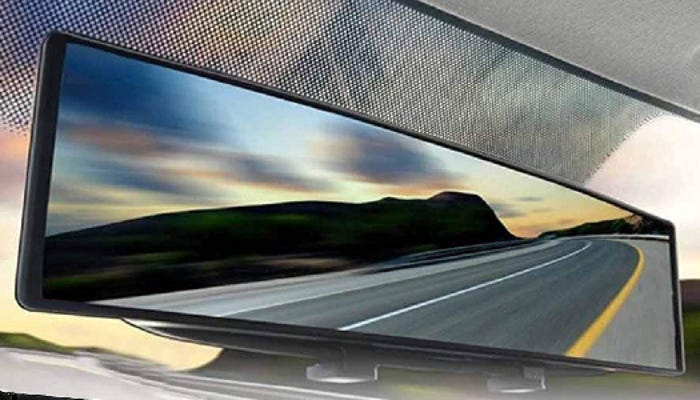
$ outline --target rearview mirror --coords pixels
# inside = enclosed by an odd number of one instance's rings
[[[377,120],[245,81],[188,68],[71,35],[53,34],[45,45],[31,158],[17,298],[28,309],[100,316],[205,323],[319,339],[362,342],[546,360],[625,370],[676,374],[682,367],[674,230],[669,222],[617,202],[436,139],[401,130]]]

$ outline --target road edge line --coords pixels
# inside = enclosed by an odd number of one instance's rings
[[[629,244],[638,252],[638,261],[633,273],[617,294],[596,318],[593,322],[565,353],[565,356],[581,358],[585,357],[598,340],[615,317],[628,298],[632,291],[637,285],[640,279],[645,266],[645,258],[643,253],[637,245]]]

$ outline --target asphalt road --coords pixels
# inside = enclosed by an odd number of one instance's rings
[[[291,385],[274,384],[240,379],[218,379],[169,370],[161,366],[132,358],[102,353],[66,355],[40,351],[0,348],[0,391],[19,393],[89,399],[198,400],[382,400],[381,398]]]
[[[633,290],[603,333],[587,354],[587,358],[604,359],[612,356],[644,365],[668,366],[675,363],[674,323],[672,306],[673,296],[669,280],[670,269],[667,243],[662,241],[636,240],[623,241],[644,250],[644,270]]]
[[[342,273],[221,287],[105,301],[110,304],[355,331],[549,353],[594,357],[603,360],[673,367],[673,341],[671,303],[670,261],[663,251],[664,245],[657,241],[587,238],[553,241],[524,248],[412,268],[387,271],[368,269],[358,273]],[[635,332],[649,330],[650,335],[640,335]]]
[[[110,400],[133,399],[194,400],[202,397],[179,393],[168,388],[147,386],[128,380],[123,379],[111,371],[105,368],[94,358],[85,356],[81,357],[36,351],[5,348],[0,348],[0,391],[5,391],[18,393],[66,397]]]

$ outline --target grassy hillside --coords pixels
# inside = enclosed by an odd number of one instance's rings
[[[539,237],[555,237],[585,235],[604,234],[668,234],[669,232],[665,226],[653,220],[634,215],[623,218],[586,223],[566,229],[544,232]]]
[[[688,365],[688,373],[696,377],[700,377],[700,310],[685,311],[683,319],[684,329],[685,337],[684,335],[685,342],[686,358]]]
[[[427,199],[401,199],[388,198],[366,203],[351,203],[312,201],[193,211],[158,215],[47,237],[45,265],[46,280],[44,290],[48,297],[75,300],[93,300],[136,295],[347,269],[416,252],[482,243],[515,239],[484,200],[477,195],[452,192],[444,192]]]
[[[0,347],[7,347],[14,348],[38,350],[66,354],[72,353],[73,349],[40,339],[28,334],[22,333],[16,333],[0,332]]]

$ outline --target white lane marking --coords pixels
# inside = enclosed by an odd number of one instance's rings
[[[272,303],[262,304],[227,312],[213,314],[214,317],[228,317],[252,311],[256,311],[294,303],[295,303],[343,294],[355,291],[370,289],[387,285],[388,284],[396,283],[394,280],[389,282],[381,282],[365,286],[348,288],[331,292],[326,292],[299,298],[287,299]],[[429,276],[434,274],[428,274],[430,275],[408,278],[407,280],[420,278]],[[447,272],[451,272],[451,270],[438,272],[438,273]],[[513,256],[505,258],[506,259],[513,258],[518,256]],[[459,262],[458,260],[449,262]],[[560,245],[558,244],[552,246],[553,247]]]
[[[348,325],[338,328],[340,330],[345,331],[355,329],[361,327],[389,318],[437,303],[458,296],[484,288],[543,268],[555,263],[574,256],[586,250],[592,245],[590,241],[584,247],[573,252],[549,261],[517,272],[489,281],[473,286],[466,288],[429,300],[414,304],[410,306]]]

